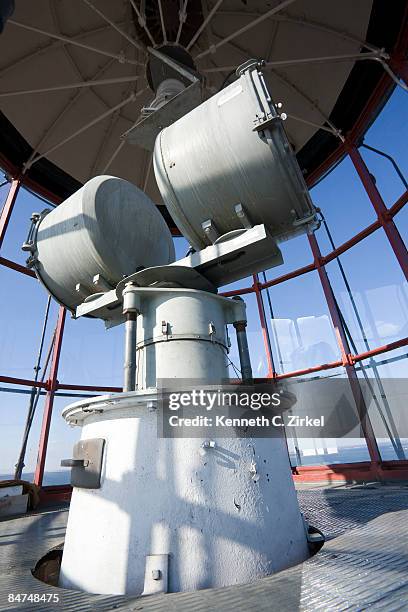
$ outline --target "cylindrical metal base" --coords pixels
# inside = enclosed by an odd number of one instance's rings
[[[149,288],[142,296],[138,321],[137,368],[137,389],[156,388],[158,381],[166,379],[177,379],[200,380],[209,384],[218,384],[228,379],[226,326],[229,312],[235,305],[233,301],[204,291],[177,288],[153,290]]]
[[[64,410],[64,417],[83,422],[82,439],[104,438],[106,448],[100,490],[74,488],[72,497],[60,576],[60,586],[96,593],[139,594],[145,590],[145,575],[152,574],[152,555],[168,555],[168,591],[184,591],[249,582],[300,562],[308,556],[306,535],[290,471],[287,451],[283,437],[272,439],[235,438],[215,440],[215,446],[205,445],[203,439],[158,439],[156,410],[151,406],[157,395],[136,392],[81,402],[88,412],[81,413],[80,402]],[[93,407],[103,411],[89,414]]]

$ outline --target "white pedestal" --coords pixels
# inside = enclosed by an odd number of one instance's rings
[[[106,439],[101,488],[92,490],[75,488],[72,496],[59,585],[95,593],[140,594],[144,588],[146,560],[149,555],[169,554],[169,591],[184,591],[249,582],[303,561],[308,555],[306,536],[291,475],[286,446],[283,438],[267,439],[237,438],[216,440],[215,448],[202,449],[203,439],[161,439],[157,437],[157,413],[148,405],[156,394],[136,392],[79,402],[64,410],[65,419],[82,423],[82,439],[100,437]],[[89,413],[93,407],[104,411],[99,413]],[[82,413],[82,406],[86,406],[87,413]]]

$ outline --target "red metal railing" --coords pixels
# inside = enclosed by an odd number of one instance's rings
[[[12,180],[8,194],[0,215],[0,249],[2,245],[6,234],[8,226],[17,197],[21,184],[20,178],[16,178]]]
[[[48,441],[50,427],[55,393],[58,387],[57,376],[60,358],[66,314],[66,309],[60,306],[58,317],[54,342],[52,359],[49,378],[47,382],[47,392],[45,402],[39,445],[39,449],[36,468],[34,476],[34,483],[40,486],[42,485],[47,451]]]

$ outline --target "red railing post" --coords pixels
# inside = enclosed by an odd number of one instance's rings
[[[353,361],[349,345],[344,330],[333,291],[325,268],[322,262],[321,252],[314,233],[310,233],[308,237],[315,263],[326,300],[342,358],[342,362],[347,374],[359,415],[362,430],[364,434],[374,473],[378,477],[380,477],[381,469],[381,458],[373,428],[369,416]]]
[[[264,344],[267,360],[268,367],[268,371],[267,378],[275,378],[275,372],[272,352],[270,344],[268,330],[266,321],[263,301],[261,291],[261,285],[259,281],[258,274],[253,274],[253,290],[256,296],[258,310],[262,331]]]
[[[362,183],[378,217],[378,220],[385,232],[396,257],[407,280],[408,280],[408,252],[405,244],[394,222],[392,217],[381,196],[369,171],[358,149],[354,146],[348,146],[348,152]]]
[[[4,205],[0,214],[0,248],[1,248],[7,229],[10,219],[16,200],[21,184],[21,178],[17,178],[12,180],[6,200]]]
[[[408,60],[402,56],[395,55],[391,58],[389,63],[391,68],[398,77],[408,86]]]
[[[58,382],[57,378],[63,335],[65,322],[66,312],[65,308],[60,307],[57,323],[55,336],[53,353],[51,365],[50,374],[47,385],[47,392],[45,400],[44,411],[41,430],[36,468],[34,478],[34,483],[40,486],[42,485],[47,452],[48,440],[52,414],[55,392],[58,387]]]

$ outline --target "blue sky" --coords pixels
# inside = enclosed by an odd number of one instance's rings
[[[341,257],[347,275],[364,324],[370,348],[408,336],[408,291],[406,282],[383,232],[380,230]],[[269,290],[275,318],[271,332],[279,344],[281,364],[274,344],[275,360],[278,371],[287,371],[336,359],[338,354],[322,290],[315,271]],[[37,281],[0,266],[2,286],[0,298],[0,372],[5,375],[32,378],[47,295]],[[85,320],[74,321],[68,318],[65,333],[59,376],[60,381],[71,383],[120,386],[122,381],[123,328],[119,327],[106,332],[101,322]],[[345,159],[330,175],[312,190],[312,200],[323,210],[336,244],[340,244],[375,220],[374,211],[360,183],[350,160]],[[407,94],[398,88],[366,135],[365,142],[393,155],[404,174],[408,177],[408,158],[406,150],[408,139]],[[0,473],[9,473],[14,465],[29,398],[24,395],[0,393]],[[24,264],[26,255],[19,249],[26,236],[31,212],[46,208],[45,204],[26,191],[21,190],[2,250],[2,256]],[[59,414],[70,398],[56,398],[46,470],[52,471],[58,468],[60,458],[70,456],[72,445],[79,437],[79,430],[69,428]],[[391,205],[405,189],[388,161],[366,150],[360,149],[387,205]],[[254,374],[260,376],[266,375],[266,362],[254,296],[246,294],[249,338]],[[285,264],[266,273],[268,280],[311,262],[312,258],[306,235],[281,244]],[[327,268],[337,298],[359,351],[364,350],[364,345],[336,262],[331,262]],[[42,406],[41,401],[29,444],[27,459],[27,471],[32,471],[35,463]],[[383,377],[408,376],[407,359],[379,367]],[[408,233],[408,206],[395,217],[396,225],[405,240]],[[323,254],[331,250],[322,227],[316,234]],[[185,239],[176,239],[177,257],[182,257],[187,249]],[[53,304],[49,334],[55,323],[57,308]],[[392,356],[408,353],[406,348],[393,351]],[[7,186],[0,189],[0,200],[6,198]],[[242,280],[231,287],[248,286],[248,280]],[[234,345],[230,357],[239,363]],[[269,317],[268,306],[265,295],[265,307]]]

